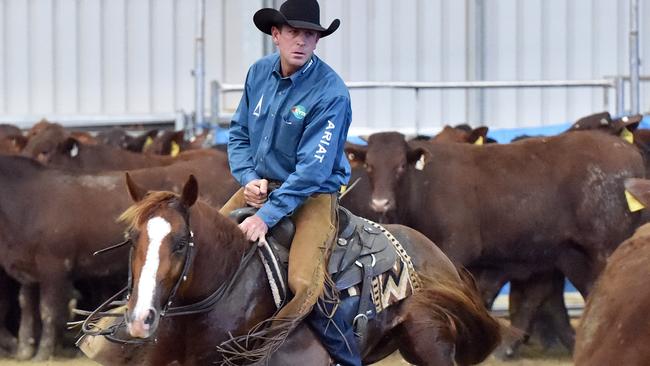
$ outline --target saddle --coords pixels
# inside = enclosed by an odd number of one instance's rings
[[[360,296],[359,307],[354,322],[357,333],[364,334],[367,321],[374,318],[376,314],[376,307],[373,301],[372,292],[373,288],[372,279],[392,270],[398,260],[398,256],[394,247],[382,228],[363,218],[356,216],[343,207],[339,207],[338,212],[339,220],[338,237],[331,251],[327,269],[338,291],[344,294]],[[270,249],[261,248],[261,254],[271,286],[276,305],[280,307],[288,295],[286,287],[287,269],[290,246],[295,232],[295,224],[288,218],[284,218],[272,228],[267,236]],[[229,216],[239,223],[256,212],[256,208],[247,208],[233,210]],[[280,268],[279,273],[275,271],[276,267]]]

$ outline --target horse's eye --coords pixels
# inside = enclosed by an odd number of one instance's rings
[[[179,239],[181,240],[177,240],[174,245],[173,252],[177,253],[181,251],[185,248],[187,244],[187,240],[185,239]]]

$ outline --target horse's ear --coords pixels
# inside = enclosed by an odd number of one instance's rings
[[[186,207],[190,207],[196,202],[198,195],[198,183],[194,175],[190,175],[190,176],[184,186],[181,197],[181,201]]]
[[[125,175],[127,187],[129,193],[131,197],[134,202],[138,202],[142,200],[146,194],[147,192],[146,190],[135,183],[128,172],[126,172]]]

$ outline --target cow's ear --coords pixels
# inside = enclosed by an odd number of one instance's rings
[[[11,135],[7,137],[11,142],[14,147],[19,150],[22,151],[27,144],[28,140],[27,138],[21,135]]]
[[[625,116],[616,120],[612,121],[615,129],[614,133],[620,134],[623,128],[625,128],[629,131],[635,131],[638,127],[643,118],[643,115],[637,114],[638,115]]]
[[[72,137],[67,137],[59,146],[60,150],[62,153],[74,158],[78,156],[81,144],[76,138]]]
[[[481,140],[481,144],[483,144],[487,137],[487,135],[489,128],[485,126],[481,126],[472,130],[468,138],[468,143],[475,144],[480,144],[477,142]]]
[[[410,165],[414,165],[417,170],[422,170],[431,157],[431,153],[424,148],[420,147],[414,148],[409,148],[407,155],[407,163]]]
[[[130,196],[134,202],[138,202],[142,200],[145,196],[147,192],[146,190],[135,183],[128,172],[126,172],[125,175],[126,182],[127,188],[128,191]]]
[[[625,180],[625,186],[626,192],[628,192],[638,201],[646,207],[650,206],[650,180],[645,179],[633,178],[629,178]]]
[[[345,143],[345,151],[348,159],[352,168],[365,165],[366,154],[367,152],[367,146],[360,145],[351,143]]]
[[[183,188],[181,197],[181,201],[186,207],[190,207],[196,202],[198,195],[198,183],[194,175],[190,175],[188,179]]]

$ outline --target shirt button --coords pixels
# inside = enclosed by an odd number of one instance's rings
[[[268,136],[266,136],[265,135],[264,140],[268,140]]]
[[[273,114],[272,112],[271,117],[274,117],[274,113]]]

